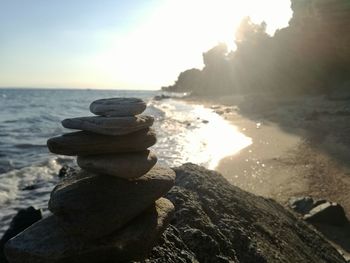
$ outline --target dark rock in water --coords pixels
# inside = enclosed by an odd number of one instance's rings
[[[31,206],[26,209],[23,209],[19,210],[12,220],[8,229],[4,234],[1,239],[0,242],[0,262],[6,262],[3,253],[3,249],[6,242],[33,224],[38,221],[42,218],[42,214],[40,209],[35,209],[35,208]]]
[[[83,169],[93,172],[119,177],[119,178],[132,179],[140,177],[148,172],[157,162],[157,158],[155,154],[148,150],[147,151],[109,155],[100,155],[82,156],[78,156],[77,161],[78,165]]]
[[[154,97],[154,100],[159,101],[164,99],[168,99],[172,97],[166,95],[162,94],[163,95],[158,95]]]
[[[65,134],[64,135],[52,138],[47,141],[47,146],[52,153],[75,156],[73,155],[91,155],[112,153],[129,152],[141,151],[145,150],[156,143],[156,136],[152,129],[145,129],[130,134],[117,136],[101,135],[96,134],[83,131]]]
[[[110,98],[108,99],[103,99],[97,100],[91,103],[90,107],[90,111],[96,115],[105,116],[117,117],[122,116],[132,116],[137,115],[143,112],[146,108],[146,103],[142,100],[138,98]]]
[[[85,117],[71,118],[63,120],[62,123],[63,127],[67,128],[87,131],[99,134],[108,135],[122,135],[132,133],[152,126],[154,119],[153,117],[144,115],[137,115],[139,116],[125,117],[103,117],[99,116]]]
[[[74,235],[80,235],[89,239],[93,239],[107,235],[123,226],[141,213],[155,201],[169,191],[174,183],[175,175],[174,171],[169,168],[154,166],[146,175],[134,180],[128,180],[106,175],[99,175],[82,171],[78,176],[63,181],[55,187],[51,194],[49,205],[49,210],[59,217],[61,224],[65,231]]]
[[[246,263],[251,262],[278,263],[282,262],[335,263],[345,262],[342,256],[325,240],[302,220],[298,219],[275,201],[250,194],[228,183],[219,173],[191,164],[186,164],[175,169],[176,173],[176,180],[175,185],[166,196],[175,204],[175,216],[170,225],[164,233],[160,245],[156,246],[146,261],[152,263],[203,262],[209,263],[228,262]]]
[[[31,184],[33,185],[28,185],[22,188],[21,190],[24,191],[29,191],[34,190],[40,187],[38,184]]]
[[[29,228],[19,235],[9,241],[6,245],[5,252],[7,257],[11,263],[21,263],[25,262],[36,263],[79,263],[86,262],[90,263],[99,262],[125,262],[125,260],[139,260],[145,257],[156,243],[159,237],[167,226],[173,213],[174,207],[168,199],[161,198],[154,204],[123,228],[106,237],[96,240],[88,241],[81,237],[77,236],[70,236],[60,227],[59,222],[56,216],[52,215]]]
[[[62,178],[76,175],[77,174],[77,170],[67,165],[63,165],[61,169],[59,170],[58,177]]]
[[[348,223],[344,210],[340,205],[336,203],[327,202],[317,206],[310,211],[304,217],[305,220],[311,223],[318,223],[338,226],[342,226]]]

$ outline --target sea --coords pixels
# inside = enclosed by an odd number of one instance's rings
[[[222,158],[234,154],[251,143],[251,139],[242,134],[239,129],[216,113],[213,109],[179,99],[180,95],[171,94],[171,98],[156,100],[155,96],[165,95],[160,91],[100,90],[81,89],[77,90],[63,89],[0,89],[0,237],[7,228],[12,218],[20,209],[32,206],[42,209],[44,215],[48,214],[47,205],[50,193],[59,180],[58,174],[63,165],[76,165],[74,157],[62,156],[49,153],[46,144],[48,138],[73,131],[62,127],[60,122],[64,119],[68,118],[93,115],[89,110],[90,103],[97,99],[117,97],[138,97],[146,101],[148,106],[144,114],[152,115],[155,119],[153,127],[157,134],[157,144],[151,148],[157,154],[159,163],[173,167],[190,161],[214,170]]]

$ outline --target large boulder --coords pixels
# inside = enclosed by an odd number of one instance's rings
[[[170,168],[155,166],[146,175],[134,180],[128,180],[122,179],[112,176],[96,174],[82,171],[77,176],[69,178],[59,183],[51,193],[51,197],[49,201],[49,210],[57,216],[66,232],[71,234],[86,237],[84,238],[94,239],[105,236],[122,227],[145,210],[156,200],[167,193],[174,184],[175,174]]]
[[[161,245],[155,247],[146,262],[158,263],[197,262],[215,263],[220,262],[253,263],[272,263],[276,262],[295,263],[335,263],[346,262],[336,250],[306,223],[302,220],[297,218],[278,203],[270,199],[263,198],[244,191],[228,183],[219,173],[205,169],[193,164],[186,164],[175,169],[176,175],[175,185],[166,196],[175,204],[175,216],[171,223],[171,227],[167,228],[162,237]]]
[[[123,262],[126,260],[134,260],[143,259],[150,251],[157,241],[161,234],[167,226],[173,214],[174,207],[169,200],[162,198],[123,228],[106,237],[96,240],[90,241],[78,236],[73,236],[69,235],[60,227],[60,223],[57,217],[52,215],[42,220],[30,227],[22,233],[9,241],[6,245],[5,253],[11,263],[80,263],[84,262],[88,263],[101,262]]]

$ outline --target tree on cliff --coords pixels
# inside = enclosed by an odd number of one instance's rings
[[[350,75],[350,28],[350,0],[291,0],[293,15],[288,27],[277,31],[272,38],[266,32],[266,24],[254,24],[248,17],[243,20],[236,34],[236,50],[229,53],[225,44],[219,44],[203,54],[203,61],[205,65],[202,70],[183,71],[173,86],[166,87],[170,91],[190,91],[197,94],[224,94],[268,92],[274,94],[299,93],[328,93],[347,82]],[[186,72],[186,85],[180,80]]]

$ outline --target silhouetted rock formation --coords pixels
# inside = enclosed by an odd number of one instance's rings
[[[203,54],[204,69],[190,69],[180,73],[173,86],[165,87],[162,90],[180,92],[191,92],[198,95],[246,94],[255,93],[267,93],[271,95],[304,94],[331,94],[334,90],[341,89],[341,94],[349,98],[350,62],[350,5],[348,0],[292,0],[293,15],[288,27],[278,30],[272,38],[266,32],[266,24],[253,24],[249,18],[244,19],[236,34],[236,50],[229,53],[225,44],[219,44]]]

